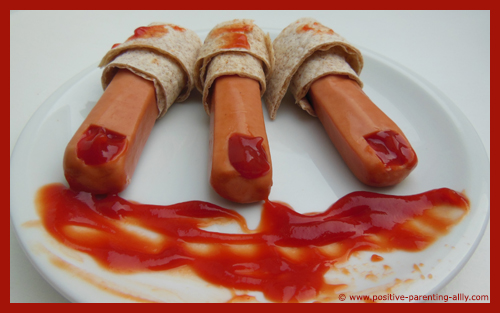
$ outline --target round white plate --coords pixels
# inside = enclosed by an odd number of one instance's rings
[[[361,77],[365,84],[364,91],[383,111],[397,123],[409,139],[419,158],[419,164],[407,179],[395,187],[378,189],[368,187],[358,182],[345,165],[328,138],[320,122],[295,105],[291,96],[287,93],[274,122],[264,113],[273,164],[273,187],[269,199],[287,202],[300,213],[323,211],[341,197],[353,191],[364,190],[397,195],[414,194],[443,187],[465,192],[470,199],[471,210],[461,223],[427,249],[418,253],[399,252],[382,254],[384,261],[376,263],[369,262],[370,253],[360,253],[339,267],[346,267],[350,274],[338,270],[331,279],[349,285],[346,293],[389,293],[411,295],[434,294],[455,276],[471,256],[480,240],[489,217],[489,161],[480,140],[472,126],[459,110],[440,92],[408,70],[366,49],[361,49],[366,61]],[[120,302],[137,301],[214,302],[230,300],[231,294],[228,290],[209,285],[186,272],[175,271],[118,275],[110,273],[96,265],[92,258],[61,245],[48,235],[41,225],[34,204],[34,195],[41,186],[55,182],[65,183],[62,165],[63,152],[71,137],[102,94],[100,80],[101,70],[93,65],[66,83],[39,108],[23,131],[11,156],[11,218],[22,245],[33,264],[46,280],[66,298],[75,302]],[[224,200],[213,191],[208,182],[208,154],[209,120],[201,104],[201,96],[195,89],[186,102],[175,104],[155,126],[146,146],[131,183],[121,197],[144,203],[165,205],[191,200],[203,200],[237,211],[245,217],[250,228],[256,227],[260,217],[260,205],[241,205]],[[264,302],[261,293],[249,293]],[[273,38],[278,34],[278,30],[268,30]]]

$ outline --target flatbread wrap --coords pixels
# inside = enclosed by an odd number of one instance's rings
[[[135,30],[134,35],[130,37],[123,43],[114,45],[112,49],[108,51],[101,61],[99,66],[104,68],[102,76],[102,85],[105,90],[119,68],[125,68],[137,75],[154,82],[157,98],[159,113],[158,117],[162,117],[174,102],[182,102],[187,98],[194,87],[194,64],[202,43],[198,35],[191,30],[172,24],[154,22],[145,27],[140,27]]]
[[[148,26],[137,28],[132,36],[124,43],[116,44],[105,55],[100,64],[104,68],[101,79],[104,92],[67,145],[63,161],[65,177],[72,189],[99,194],[109,194],[122,192],[130,182],[143,150],[157,119],[163,116],[172,104],[186,99],[194,86],[194,65],[201,42],[196,33],[176,25],[160,23],[153,23]]]
[[[266,79],[270,77],[274,67],[274,53],[273,48],[269,34],[265,34],[252,20],[246,19],[238,19],[218,24],[211,30],[200,50],[195,66],[195,70],[196,86],[203,95],[203,104],[207,114],[210,114],[209,105],[209,96],[210,88],[217,77],[231,75],[237,75],[241,77],[248,77],[258,81],[261,89],[261,95],[263,95],[266,89]]]
[[[310,18],[301,18],[284,29],[272,43],[276,54],[276,67],[268,82],[268,88],[264,97],[271,119],[275,119],[277,111],[288,88],[297,104],[310,115],[318,117],[335,147],[353,174],[362,182],[370,186],[383,187],[397,184],[407,177],[417,164],[418,159],[414,150],[400,128],[383,112],[376,106],[362,90],[363,84],[359,76],[363,67],[363,58],[360,51],[331,29]]]
[[[301,18],[284,29],[273,42],[276,62],[275,69],[268,80],[268,87],[264,99],[271,119],[275,119],[280,104],[289,87],[296,103],[314,117],[315,113],[306,96],[310,86],[315,80],[326,75],[333,74],[346,75],[362,86],[359,76],[363,67],[363,58],[361,52],[340,35],[311,18]]]

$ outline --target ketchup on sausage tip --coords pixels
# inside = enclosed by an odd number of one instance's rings
[[[335,147],[353,174],[362,182],[368,185],[378,187],[390,186],[397,184],[407,177],[417,164],[418,160],[413,149],[399,127],[371,101],[356,82],[345,76],[335,75],[327,75],[313,82],[308,93],[308,97],[318,117]]]
[[[211,134],[210,143],[210,184],[219,195],[231,201],[242,203],[248,203],[260,201],[267,199],[272,185],[272,166],[260,95],[260,84],[254,79],[236,76],[221,76],[216,79],[211,88],[210,119]]]
[[[153,82],[142,78],[125,69],[120,69],[115,75],[101,97],[68,144],[66,148],[63,161],[64,173],[70,187],[76,190],[90,192],[98,194],[117,193],[125,189],[130,181],[144,147],[158,115],[158,109],[156,103],[156,94]]]

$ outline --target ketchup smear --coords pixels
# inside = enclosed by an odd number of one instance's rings
[[[124,150],[127,144],[126,136],[109,130],[103,127],[91,125],[82,136],[77,145],[77,157],[82,160],[88,165],[98,165],[103,164],[112,160]]]
[[[133,35],[127,39],[127,41],[136,39],[140,38],[144,38],[161,37],[170,31],[162,25],[154,25],[152,26],[148,26],[138,27],[138,28],[134,30],[134,35]]]
[[[182,32],[186,31],[186,29],[173,24],[166,24],[175,30],[178,31]]]
[[[340,286],[326,284],[323,276],[336,262],[346,260],[354,251],[370,251],[387,252],[395,250],[420,251],[427,247],[461,219],[469,211],[469,203],[465,196],[446,188],[429,191],[421,194],[408,196],[392,196],[366,192],[355,192],[344,196],[323,213],[302,215],[281,203],[265,201],[259,226],[255,231],[248,230],[244,218],[235,212],[210,203],[195,201],[163,206],[139,204],[125,200],[116,195],[96,196],[89,193],[72,191],[61,184],[50,184],[41,188],[37,195],[37,202],[43,225],[52,236],[62,243],[90,255],[102,266],[118,273],[146,270],[161,271],[187,265],[203,279],[213,284],[233,289],[261,291],[268,300],[279,302],[299,302],[312,300],[321,295],[327,295]],[[218,233],[202,229],[212,223],[237,222],[243,230],[242,234]],[[149,239],[127,230],[122,225],[131,223],[157,233],[161,238]],[[452,219],[442,212],[461,213]],[[426,224],[424,232],[414,222]],[[240,248],[249,248],[243,254]],[[429,227],[436,231],[429,232]]]
[[[251,137],[235,133],[229,138],[228,145],[228,154],[231,165],[245,178],[252,179],[260,177],[266,174],[270,169],[270,165],[267,159],[266,152],[262,146],[263,138],[261,137]]]
[[[220,48],[224,49],[239,48],[250,49],[250,46],[248,42],[247,37],[245,34],[239,33],[228,33],[224,35],[224,38],[225,44],[220,47]]]
[[[210,38],[220,37],[220,39],[224,44],[220,46],[221,49],[242,48],[249,50],[250,46],[247,39],[246,33],[253,31],[253,24],[238,23],[234,23],[229,25],[218,28],[212,31],[209,35]]]
[[[330,34],[334,34],[334,32],[333,30],[322,25],[316,22],[315,22],[311,25],[307,24],[301,27],[298,27],[296,30],[297,33],[301,33],[309,31],[314,31],[315,34],[323,33]]]
[[[417,162],[417,157],[410,145],[403,136],[391,130],[383,131],[377,132],[364,136],[365,139],[375,152],[381,161],[387,166],[394,166],[411,165]]]

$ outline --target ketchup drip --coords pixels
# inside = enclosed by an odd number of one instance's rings
[[[365,139],[375,152],[381,161],[387,166],[401,166],[406,164],[410,161],[413,163],[417,162],[416,156],[410,145],[403,136],[391,130],[383,131],[377,132],[364,136]]]
[[[266,174],[270,169],[270,165],[267,159],[266,152],[262,146],[263,138],[261,137],[252,137],[239,134],[234,134],[229,138],[228,145],[228,154],[231,165],[245,178],[252,179],[260,177]]]
[[[103,127],[92,125],[91,124],[82,136],[77,145],[77,157],[82,160],[88,165],[99,165],[111,161],[125,149],[127,143],[126,136],[109,130]]]
[[[62,243],[91,255],[99,264],[113,271],[124,272],[147,270],[158,271],[188,265],[201,277],[211,283],[235,289],[261,291],[268,299],[278,302],[298,302],[311,300],[336,288],[325,282],[323,276],[337,261],[346,259],[353,251],[391,251],[395,250],[416,251],[423,250],[462,218],[450,219],[436,213],[436,208],[448,210],[459,209],[464,217],[469,208],[468,200],[462,195],[449,189],[439,189],[412,196],[391,196],[365,192],[356,192],[346,195],[323,213],[303,215],[282,204],[269,201],[264,203],[260,224],[256,231],[250,232],[243,217],[235,212],[206,202],[194,201],[165,206],[137,204],[113,195],[105,197],[70,190],[61,184],[50,184],[40,189],[36,199],[43,224],[49,233]],[[243,234],[227,234],[208,231],[202,228],[215,221],[237,222],[241,227]],[[125,220],[159,234],[160,238],[148,239],[122,228]],[[435,230],[432,234],[420,232],[418,227],[410,227],[415,220],[424,222]],[[202,244],[209,247],[209,251],[202,252],[191,244]],[[237,252],[242,246],[251,248],[245,253]],[[323,249],[334,245],[336,249]],[[82,236],[81,229],[86,230]]]

